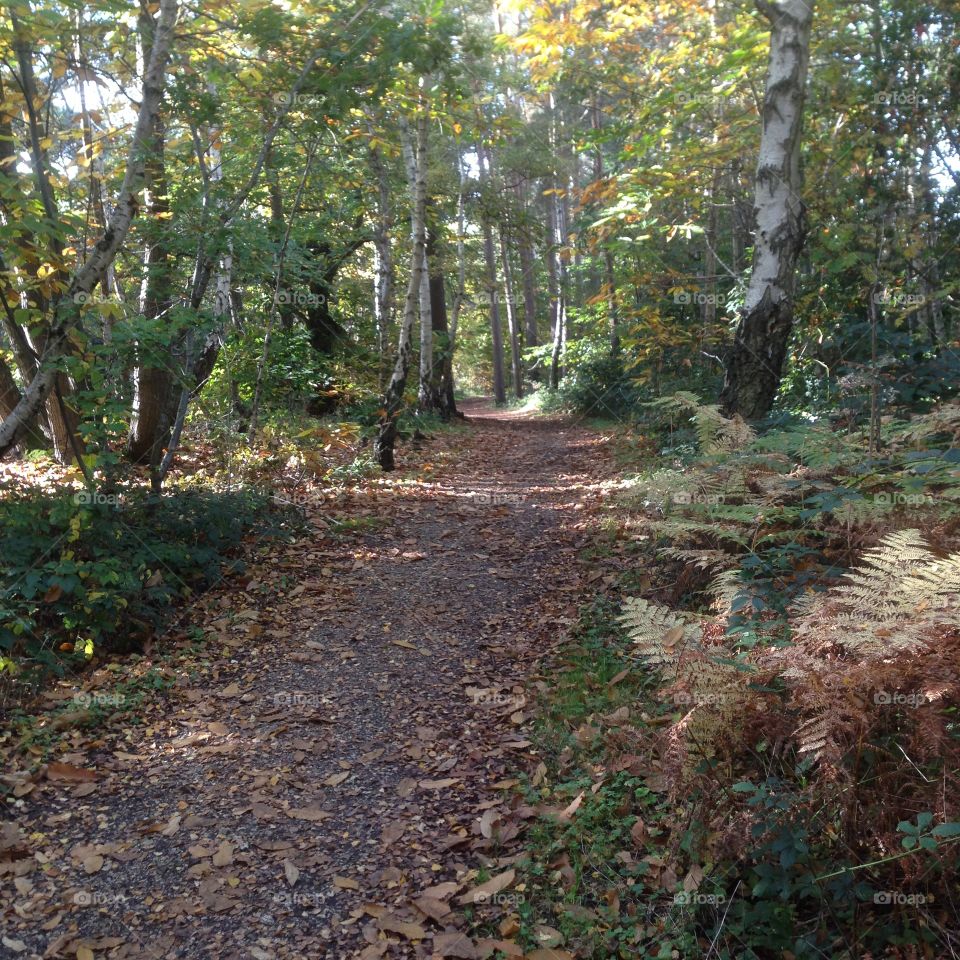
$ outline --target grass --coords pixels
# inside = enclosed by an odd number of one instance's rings
[[[649,699],[653,679],[630,656],[630,644],[615,621],[616,607],[610,600],[601,597],[583,610],[576,636],[549,668],[552,682],[540,702],[533,738],[545,769],[525,785],[526,801],[559,812],[581,796],[579,807],[572,817],[540,816],[527,836],[527,855],[519,866],[525,899],[518,905],[519,939],[527,947],[543,946],[545,927],[559,931],[566,948],[579,958],[636,957],[638,922],[652,920],[656,899],[647,887],[653,871],[644,859],[646,848],[659,832],[656,823],[669,814],[662,797],[649,787],[641,767],[646,763],[640,737],[657,723],[657,716],[638,713],[637,705]]]

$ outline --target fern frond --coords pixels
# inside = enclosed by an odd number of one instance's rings
[[[728,569],[716,576],[709,586],[707,592],[714,597],[714,607],[718,612],[725,613],[729,612],[734,601],[743,588],[743,584],[739,569]]]
[[[640,656],[653,666],[661,666],[678,663],[683,649],[689,646],[698,647],[701,634],[701,626],[661,605],[652,603],[642,598],[627,598],[619,621],[627,629],[628,635],[636,645]]]
[[[940,560],[931,552],[919,531],[910,529],[891,533],[866,554],[861,565],[849,573],[841,585],[804,603],[796,634],[801,638],[819,638],[867,658],[883,658],[899,652],[921,649],[932,626],[939,623],[957,625],[960,612],[960,554]]]

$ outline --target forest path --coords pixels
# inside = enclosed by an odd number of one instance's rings
[[[432,437],[421,450],[401,449],[402,465],[421,458],[419,470],[375,478],[335,498],[341,520],[331,532],[329,502],[317,511],[318,537],[274,552],[254,575],[205,599],[211,636],[200,655],[173,670],[177,684],[140,725],[114,724],[94,740],[77,737],[52,778],[23,800],[17,819],[48,865],[24,872],[15,912],[4,906],[4,936],[27,947],[19,956],[199,958],[483,957],[493,954],[493,942],[467,941],[457,900],[476,883],[472,869],[501,851],[483,836],[510,795],[508,776],[533,760],[522,727],[530,715],[524,685],[534,658],[558,642],[584,594],[577,557],[613,469],[606,443],[596,432],[571,422],[507,412],[473,400],[463,432]],[[510,861],[487,860],[495,874]]]

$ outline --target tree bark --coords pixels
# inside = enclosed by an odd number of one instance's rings
[[[492,223],[488,212],[483,214],[484,250],[487,274],[487,295],[489,300],[492,353],[493,382],[495,403],[499,405],[506,403],[505,377],[501,319],[500,315],[496,261]],[[490,185],[489,156],[481,144],[477,150],[481,184]]]
[[[532,242],[524,224],[519,231],[517,239],[524,304],[524,343],[527,348],[539,346],[539,334],[538,330],[535,285],[536,280]],[[524,202],[524,213],[527,208]]]
[[[375,147],[370,150],[370,162],[377,177],[378,187],[377,220],[374,235],[374,313],[377,335],[378,357],[378,387],[383,390],[387,373],[386,365],[389,340],[392,328],[394,268],[390,231],[392,224],[392,213],[388,173],[379,149]]]
[[[55,280],[65,285],[68,279],[62,268],[63,245],[56,227],[59,221],[59,214],[37,107],[39,96],[33,66],[33,51],[15,13],[11,8],[10,18],[13,29],[13,47],[20,70],[19,82],[23,96],[31,162],[38,197],[50,227],[50,243],[57,268]],[[53,445],[54,457],[61,463],[70,463],[79,444],[76,434],[78,418],[65,402],[72,392],[72,383],[66,374],[61,372],[54,379],[55,395],[46,398],[44,416]],[[44,315],[50,305],[45,295],[35,288],[21,291],[21,304],[40,316]],[[40,355],[45,348],[47,333],[42,327],[28,324],[28,330],[24,335],[33,353]],[[34,275],[48,256],[31,243],[23,249],[31,271]]]
[[[425,248],[419,295],[419,357],[418,410],[423,413],[435,412],[438,408],[438,399],[434,388],[433,331],[433,309],[431,300],[430,267],[431,251],[428,244]],[[415,196],[418,176],[426,177],[426,171],[419,168],[412,136],[405,119],[401,118],[399,123],[402,149],[411,196]],[[417,229],[412,221],[416,211],[411,210],[411,230]]]
[[[410,276],[405,301],[403,319],[400,327],[398,349],[393,371],[384,396],[382,413],[377,436],[374,442],[374,457],[385,472],[395,469],[394,449],[397,432],[397,421],[401,408],[410,365],[412,333],[417,314],[422,278],[425,270],[426,162],[429,111],[425,96],[426,82],[422,81],[420,110],[416,127],[416,174],[413,192],[412,215],[412,242]]]
[[[559,381],[559,355],[561,342],[559,338],[561,311],[561,294],[557,259],[556,230],[556,201],[553,193],[547,191],[544,201],[546,207],[544,220],[545,232],[545,245],[544,250],[547,268],[548,294],[550,310],[549,316],[551,336],[553,344],[548,382],[551,389],[557,389]]]
[[[508,246],[505,238],[502,224],[499,231],[499,238],[500,252],[504,275],[504,287],[506,295],[506,310],[511,349],[511,360],[513,383],[515,397],[519,399],[523,397],[523,372],[520,355],[519,336],[515,298],[515,288],[509,256]]]
[[[747,419],[760,419],[770,411],[778,390],[793,320],[793,303],[797,261],[805,239],[806,217],[801,197],[800,140],[812,21],[812,4],[801,0],[758,1],[758,8],[771,23],[770,50],[763,109],[763,124],[755,186],[755,209],[756,225],[752,271],[735,340],[727,362],[726,379],[719,399],[727,415],[738,414]]]
[[[427,264],[434,265],[429,274],[429,282],[431,309],[431,326],[434,338],[434,352],[432,381],[431,388],[436,400],[436,409],[442,419],[448,421],[457,415],[452,362],[453,350],[448,324],[444,272],[438,267],[442,259],[436,255],[436,236],[428,227],[426,240]]]
[[[466,195],[468,176],[459,139],[457,145],[457,157],[459,180],[457,206],[457,288],[453,302],[453,307],[449,325],[449,339],[452,365],[452,354],[455,349],[459,318],[466,296],[466,252],[465,248],[466,230]]]
[[[147,220],[139,310],[146,320],[156,324],[168,313],[172,303],[171,258],[167,242],[168,219],[170,210],[165,162],[165,124],[159,114],[152,131],[144,169],[144,204]],[[148,465],[152,470],[159,467],[163,452],[169,441],[173,425],[172,403],[174,386],[173,358],[168,350],[157,350],[156,345],[139,343],[138,361],[133,371],[133,391],[132,412],[127,445],[127,455],[134,462]],[[145,62],[151,46],[156,24],[151,14],[142,8],[139,27]]]

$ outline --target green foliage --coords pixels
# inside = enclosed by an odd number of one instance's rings
[[[280,531],[277,523],[271,524],[264,497],[248,492],[217,492],[198,488],[156,498],[132,491],[94,492],[54,495],[30,488],[0,499],[0,524],[4,531],[4,549],[0,565],[0,653],[4,667],[16,675],[50,671],[58,673],[89,660],[99,650],[135,650],[162,622],[171,607],[238,568],[237,550],[242,539],[253,530]]]
[[[639,397],[638,388],[627,370],[623,353],[611,353],[609,341],[602,338],[576,340],[568,344],[563,356],[564,374],[556,395],[549,404],[555,408],[565,409],[581,415],[606,419],[621,420],[630,416],[634,410]],[[536,354],[542,364],[548,367],[551,347],[537,348]]]

